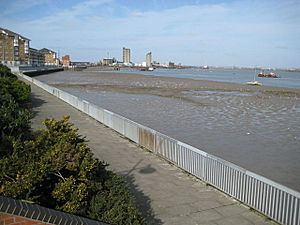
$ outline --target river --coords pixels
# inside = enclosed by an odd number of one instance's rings
[[[36,77],[42,81],[48,83],[100,106],[184,142],[278,182],[296,190],[300,191],[300,182],[299,178],[300,164],[300,90],[271,88],[265,87],[251,87],[246,85],[225,83],[205,82],[200,80],[171,78],[172,77],[148,76],[124,73],[105,72],[94,70],[87,72],[60,72]]]
[[[189,78],[199,80],[205,80],[225,82],[244,83],[254,80],[254,75],[262,71],[259,70],[247,69],[228,69],[214,68],[212,69],[157,69],[153,71],[141,71],[134,69],[123,69],[119,71],[122,73],[135,73],[154,76],[176,77],[181,78]],[[281,77],[279,79],[273,78],[264,78],[255,76],[255,79],[264,85],[277,87],[296,88],[300,89],[300,72],[291,72],[280,70],[274,72]],[[263,72],[268,72],[267,70]]]

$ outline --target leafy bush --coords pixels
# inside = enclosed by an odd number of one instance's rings
[[[15,75],[12,75],[7,67],[0,66],[0,71],[1,75],[0,80],[0,156],[9,153],[12,149],[12,141],[18,139],[23,140],[29,132],[30,127],[29,124],[30,118],[31,116],[29,111],[21,106],[29,100],[30,94],[30,86],[21,81],[17,79]]]
[[[46,129],[41,131],[33,140],[22,142],[17,140],[14,144],[12,154],[7,155],[0,160],[0,195],[8,196],[19,199],[24,199],[38,203],[45,206],[88,217],[112,224],[143,224],[144,222],[133,201],[122,178],[110,171],[106,170],[107,164],[94,158],[86,143],[85,139],[78,134],[76,129],[68,121],[68,117],[63,118],[60,122],[53,119],[45,119]]]
[[[16,79],[17,77],[13,74],[12,74],[10,69],[8,69],[10,68],[1,64],[0,65],[0,77],[12,77]]]
[[[121,176],[111,173],[109,178],[105,181],[101,191],[97,192],[92,198],[88,210],[88,216],[93,219],[101,221],[106,221],[112,224],[129,224],[136,225],[144,223],[128,191],[125,183]]]
[[[46,128],[30,138],[30,128],[29,123],[31,115],[28,110],[22,107],[30,98],[30,86],[19,80],[10,72],[9,68],[0,65],[0,162],[0,195],[32,201],[48,207],[84,216],[112,224],[145,224],[131,197],[124,181],[121,177],[106,169],[107,164],[94,158],[83,137],[77,134],[77,130],[68,121],[68,116],[59,122],[53,119],[46,119],[44,123]]]
[[[29,85],[27,85],[22,81],[18,80],[14,78],[8,77],[0,77],[0,96],[11,96],[16,102],[20,104],[25,102],[29,101],[30,93],[31,90]],[[5,98],[2,98],[1,101],[5,101]]]

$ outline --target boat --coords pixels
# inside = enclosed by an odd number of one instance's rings
[[[249,85],[253,85],[262,86],[262,83],[259,82],[255,80],[254,81],[250,81],[246,83]]]
[[[144,67],[139,70],[143,71],[154,71],[154,68],[152,67]]]
[[[260,72],[260,74],[259,72],[257,76],[259,77],[274,78],[278,78],[280,77],[276,74],[272,72],[268,73]]]
[[[255,80],[256,74],[256,70],[255,70],[253,78],[253,81],[246,82],[246,84],[251,85],[258,86],[262,86],[262,83],[259,82]]]

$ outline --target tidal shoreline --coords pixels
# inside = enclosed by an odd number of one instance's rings
[[[65,73],[69,73],[75,76],[70,78],[67,83],[64,79],[60,80],[59,77],[52,83],[59,87],[64,87],[85,88],[102,91],[115,91],[124,93],[141,94],[150,94],[165,97],[177,97],[179,92],[194,90],[207,91],[214,90],[227,92],[231,91],[248,92],[259,92],[268,95],[275,95],[289,97],[300,97],[300,90],[293,88],[274,87],[268,86],[252,86],[244,84],[202,80],[196,80],[188,78],[162,77],[144,75],[140,74],[120,73],[115,73],[112,71],[90,72],[81,71],[83,72],[63,72]],[[84,73],[87,80],[78,79],[77,81],[76,77],[76,73]]]
[[[300,190],[300,184],[298,180],[300,168],[299,162],[300,158],[299,148],[300,144],[300,89],[294,89],[263,86],[259,87],[233,83],[196,80],[181,78],[149,76],[133,74],[125,74],[109,72],[90,72],[86,71],[76,72],[71,71],[39,76],[37,79],[55,86],[109,110],[184,142],[231,162],[283,184],[296,190]]]

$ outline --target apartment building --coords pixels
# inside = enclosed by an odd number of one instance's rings
[[[8,29],[0,28],[0,61],[2,64],[14,66],[15,65],[25,64],[29,64],[29,45],[30,39],[27,38],[19,34],[9,30]]]
[[[150,52],[149,51],[146,55],[146,65],[147,67],[151,67],[152,65],[152,53]]]
[[[29,60],[31,65],[34,66],[43,66],[45,63],[45,58],[44,54],[37,49],[31,48],[29,48]]]
[[[57,53],[49,49],[45,48],[38,50],[44,55],[45,59],[45,65],[59,65],[59,60],[57,58]]]
[[[71,65],[70,56],[68,55],[66,55],[62,57],[62,61],[63,67],[69,67]]]
[[[131,63],[131,53],[129,48],[127,48],[123,47],[123,64],[126,65],[130,65]]]

